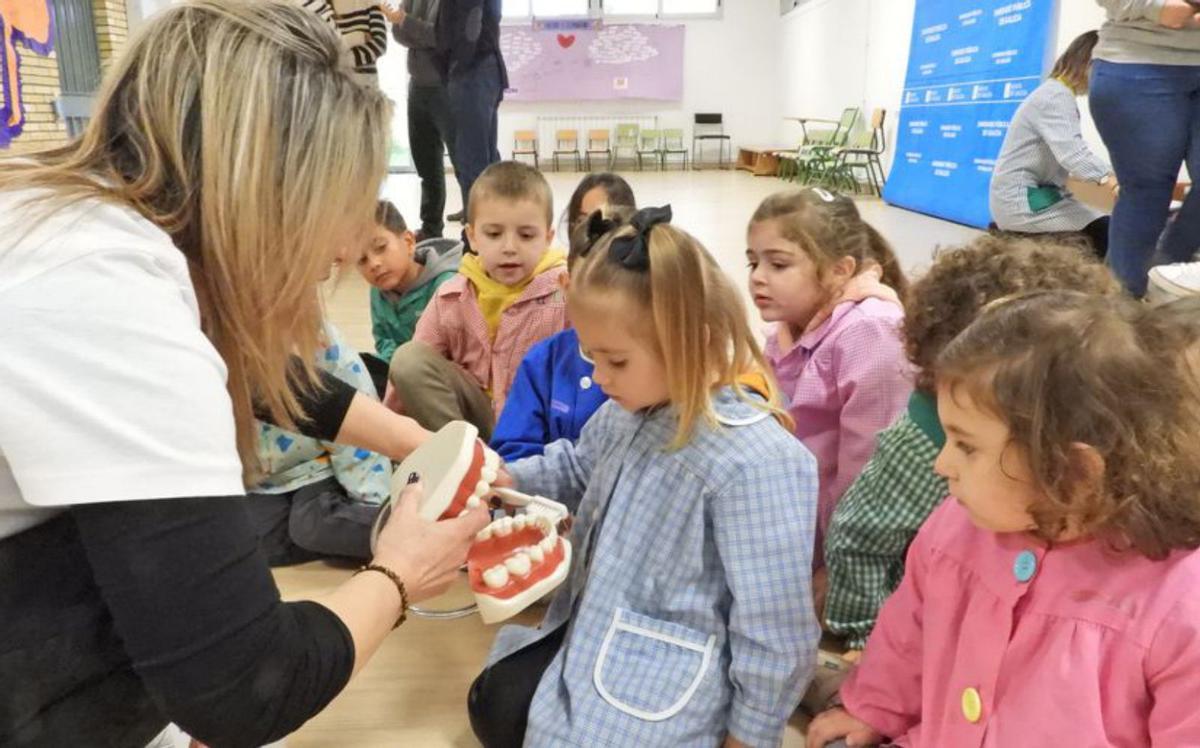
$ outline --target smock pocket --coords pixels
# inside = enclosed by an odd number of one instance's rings
[[[661,621],[617,607],[600,649],[594,669],[594,684],[601,697],[612,706],[624,713],[646,721],[662,721],[670,718],[684,709],[699,687],[710,667],[716,636],[703,634],[680,624]]]

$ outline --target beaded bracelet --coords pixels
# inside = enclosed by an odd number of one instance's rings
[[[409,604],[408,598],[405,586],[403,582],[395,572],[381,565],[375,564],[368,564],[359,568],[353,575],[368,571],[373,571],[381,573],[388,577],[395,585],[401,597],[402,609],[399,617],[392,629],[397,628],[406,621]]]

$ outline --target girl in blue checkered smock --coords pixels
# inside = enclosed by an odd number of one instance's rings
[[[597,216],[586,227],[595,240],[572,274],[567,303],[583,349],[595,362],[594,380],[611,398],[586,425],[577,444],[564,440],[549,445],[543,454],[507,466],[520,490],[559,499],[575,512],[572,567],[539,628],[509,626],[500,631],[485,669],[472,687],[468,703],[473,728],[484,746],[776,746],[811,674],[819,634],[809,590],[817,488],[816,461],[792,435],[772,385],[770,400],[736,384],[748,372],[767,370],[738,293],[696,239],[669,225],[670,208],[641,210],[630,225],[614,230]]]

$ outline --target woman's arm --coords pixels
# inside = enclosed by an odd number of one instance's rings
[[[387,576],[375,572],[356,575],[318,602],[281,603],[241,497],[204,497],[76,506],[72,510],[98,586],[136,671],[164,715],[206,744],[254,747],[282,738],[321,710],[368,660],[399,618],[402,606],[397,588]],[[412,602],[437,594],[455,576],[473,536],[488,520],[484,510],[450,522],[432,523],[416,519],[417,491],[409,490],[381,535],[375,562],[393,570],[404,582]]]
[[[1091,151],[1082,135],[1079,112],[1074,98],[1067,90],[1059,89],[1060,93],[1042,99],[1040,108],[1030,112],[1030,123],[1058,161],[1070,174],[1087,181],[1099,183],[1112,172],[1111,167]]]
[[[296,430],[308,437],[359,447],[385,455],[397,461],[402,460],[428,437],[429,433],[413,419],[398,414],[328,372],[319,371],[320,386],[315,390],[298,393],[299,402],[307,417],[296,424]],[[273,422],[268,414],[260,411],[256,415],[262,420]]]

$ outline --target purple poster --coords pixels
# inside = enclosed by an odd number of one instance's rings
[[[502,27],[501,44],[510,79],[506,100],[525,101],[641,99],[674,101],[682,99],[684,30],[683,25],[602,25],[584,23],[547,25],[543,27],[508,26]]]

